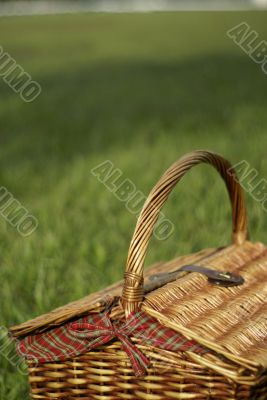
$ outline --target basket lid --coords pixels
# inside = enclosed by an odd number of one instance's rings
[[[244,285],[225,288],[210,284],[204,276],[198,273],[191,273],[166,285],[147,295],[143,307],[146,312],[155,317],[163,324],[178,331],[187,337],[195,340],[220,354],[226,355],[230,359],[241,363],[245,361],[252,365],[260,365],[267,369],[267,247],[260,243],[253,244],[247,241],[241,246],[231,246],[222,250],[217,253],[198,262],[199,265],[208,266],[218,270],[222,270],[237,273],[245,279]]]

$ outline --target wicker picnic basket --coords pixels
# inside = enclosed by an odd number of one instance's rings
[[[153,400],[176,399],[241,399],[267,400],[267,247],[261,243],[253,243],[248,240],[246,211],[242,189],[230,164],[223,157],[208,151],[196,151],[186,155],[168,169],[148,196],[138,220],[129,249],[124,280],[105,289],[18,326],[11,328],[11,334],[17,342],[18,353],[27,359],[32,399],[97,400],[138,399]],[[219,172],[227,187],[232,207],[232,244],[225,248],[208,249],[152,266],[144,271],[144,262],[150,238],[160,211],[173,188],[188,170],[200,163],[210,164]]]

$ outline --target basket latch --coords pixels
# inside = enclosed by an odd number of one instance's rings
[[[204,275],[208,277],[208,281],[213,284],[224,287],[237,286],[241,285],[245,282],[243,277],[237,274],[229,272],[216,270],[202,266],[198,265],[191,264],[189,265],[185,265],[176,270],[172,272],[167,273],[163,273],[151,276],[150,279],[154,281],[158,279],[167,282],[165,283],[175,280],[189,272],[196,272]]]

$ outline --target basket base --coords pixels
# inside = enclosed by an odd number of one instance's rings
[[[137,378],[134,374],[128,358],[122,349],[120,341],[115,341],[107,345],[102,346],[72,360],[61,362],[41,364],[36,367],[29,365],[29,378],[31,386],[31,398],[37,400],[63,399],[68,400],[136,400],[140,399],[149,400],[183,399],[206,400],[267,400],[267,387],[265,378],[258,385],[248,384],[239,384],[193,361],[188,353],[182,353],[174,356],[171,352],[139,346],[151,362],[151,367],[148,368],[146,377]]]

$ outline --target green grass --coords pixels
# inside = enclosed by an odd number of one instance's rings
[[[1,327],[17,324],[114,282],[122,277],[129,243],[136,219],[89,171],[107,158],[123,171],[122,180],[129,177],[138,189],[147,194],[163,171],[182,154],[194,149],[207,148],[221,153],[233,162],[245,159],[258,170],[260,178],[267,179],[267,75],[225,35],[227,30],[244,20],[260,34],[261,40],[267,40],[266,13],[237,13],[161,13],[137,15],[103,15],[93,14],[22,18],[2,18],[0,25],[0,45],[42,85],[42,94],[35,102],[26,104],[0,79],[0,185],[5,187],[39,219],[39,227],[29,238],[23,238],[4,219],[0,218],[1,261],[0,274]],[[169,240],[160,243],[152,239],[146,264],[161,259],[167,259],[206,247],[227,244],[230,240],[230,208],[224,187],[216,173],[206,166],[201,166],[190,172],[170,198],[163,212],[175,224],[175,232]],[[2,356],[1,363],[0,400],[28,399],[26,379]],[[267,216],[260,204],[247,195],[252,240],[266,241]]]

